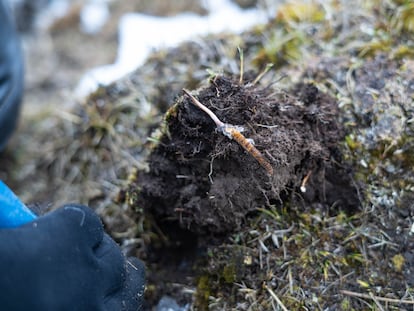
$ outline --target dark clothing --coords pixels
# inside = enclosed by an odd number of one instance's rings
[[[0,150],[2,150],[16,126],[20,108],[22,93],[23,95],[23,61],[20,44],[13,22],[10,12],[5,1],[0,0]]]
[[[116,243],[104,232],[102,224],[98,216],[89,208],[79,205],[67,205],[59,209],[22,226],[14,229],[0,229],[0,309],[10,311],[136,311],[142,310],[144,286],[144,268],[141,262],[135,258],[125,259]]]

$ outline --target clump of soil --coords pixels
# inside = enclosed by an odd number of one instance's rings
[[[273,169],[273,174],[269,174],[265,167],[235,141],[223,135],[209,116],[193,104],[188,96],[180,96],[168,111],[158,140],[148,158],[149,171],[140,171],[129,195],[138,198],[134,203],[135,207],[143,208],[162,223],[176,224],[195,233],[226,233],[240,228],[247,214],[261,207],[280,204],[287,195],[298,193],[305,176],[310,176],[305,198],[320,201],[329,200],[343,206],[349,202],[338,196],[327,196],[321,187],[325,169],[331,167],[330,158],[338,155],[336,144],[342,133],[338,120],[338,108],[335,100],[311,85],[298,85],[289,93],[270,86],[265,87],[251,82],[241,83],[236,79],[217,75],[207,87],[199,89],[196,96],[200,102],[213,111],[223,123],[244,127],[243,136],[254,141],[257,149]]]

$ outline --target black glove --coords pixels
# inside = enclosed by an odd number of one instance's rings
[[[136,259],[125,259],[116,243],[103,231],[102,223],[96,214],[89,208],[78,205],[67,205],[38,219],[23,226],[13,229],[0,229],[0,309],[10,311],[102,311],[137,311],[142,310],[142,304],[145,278],[143,265]]]
[[[0,0],[0,150],[3,148],[15,127],[19,112],[21,99],[23,91],[23,60],[18,36],[14,28],[10,12],[6,6],[6,1]]]

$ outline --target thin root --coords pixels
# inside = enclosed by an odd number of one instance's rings
[[[194,97],[188,90],[184,89],[183,88],[183,92],[188,96],[189,96],[192,101],[192,103],[198,107],[200,109],[207,113],[210,117],[215,123],[218,129],[219,128],[224,126],[224,123],[218,119],[218,118],[210,109],[205,106]]]

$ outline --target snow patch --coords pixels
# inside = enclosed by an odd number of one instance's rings
[[[129,13],[122,16],[119,25],[119,43],[117,57],[114,64],[98,67],[87,72],[80,81],[76,90],[76,96],[84,97],[101,85],[107,85],[131,72],[143,64],[150,53],[157,49],[177,46],[181,42],[206,34],[225,32],[240,33],[254,25],[266,22],[267,18],[266,12],[258,8],[243,10],[228,0],[205,0],[205,7],[211,12],[206,16],[201,16],[191,13],[184,13],[171,17],[159,17],[136,13]]]

